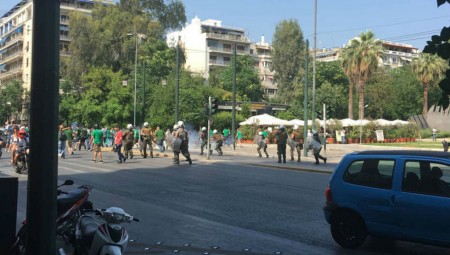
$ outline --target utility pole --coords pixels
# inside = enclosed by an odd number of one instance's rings
[[[236,119],[236,67],[237,59],[236,61],[237,55],[237,46],[235,42],[234,47],[234,54],[233,52],[234,57],[233,70],[233,74],[232,101],[232,126],[231,135],[233,142],[233,150],[237,149],[236,148],[235,134],[236,124],[235,125]]]
[[[181,36],[178,36],[178,38],[176,50],[176,94],[176,107],[175,122],[177,123],[179,120],[179,78],[180,80],[179,73],[179,45]]]
[[[30,164],[28,176],[27,207],[26,217],[28,229],[26,239],[27,245],[26,254],[43,255],[56,254],[56,218],[57,206],[56,199],[57,173],[58,167],[57,146],[58,142],[57,135],[59,100],[59,43],[60,5],[59,1],[33,0],[32,53],[31,79],[30,136]]]
[[[138,48],[138,35],[136,31],[135,32],[135,67],[134,92],[134,114],[133,123],[133,127],[136,127],[136,112],[137,94],[137,66]]]
[[[146,99],[146,89],[145,91],[146,83],[146,63],[144,60],[142,63],[143,71],[142,69],[143,75],[143,85],[142,102],[142,106],[141,119],[141,123],[145,122],[146,102],[145,97]]]
[[[211,146],[210,142],[211,142],[210,136],[211,120],[211,116],[212,108],[211,106],[212,102],[212,98],[213,97],[209,96],[208,101],[208,116],[207,133],[207,158],[209,161],[210,157]]]
[[[304,95],[304,109],[304,127],[303,131],[304,143],[304,156],[308,156],[308,151],[306,142],[308,133],[307,131],[308,127],[308,76],[309,48],[309,42],[310,41],[306,40],[305,65],[305,76]]]
[[[316,86],[316,47],[317,35],[316,31],[317,25],[317,0],[314,0],[314,39],[313,58],[313,81],[312,94],[313,92],[312,99],[312,126],[314,129],[315,125],[315,106],[316,90],[315,92]]]

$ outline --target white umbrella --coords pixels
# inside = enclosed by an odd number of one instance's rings
[[[343,127],[355,126],[360,125],[360,122],[357,122],[357,120],[349,119],[351,118],[345,118],[347,119],[343,119],[341,120]]]
[[[376,121],[379,125],[384,126],[393,124],[391,122],[391,121],[384,119],[380,118],[382,119],[377,119]]]
[[[270,126],[289,125],[291,125],[289,121],[283,120],[272,116],[268,114],[261,114],[263,115],[259,115],[253,116],[244,121],[239,123],[241,125],[251,125]]]
[[[401,119],[397,119],[393,121],[390,122],[394,125],[405,125],[410,123],[411,122],[400,120]]]
[[[302,120],[296,119],[291,120],[289,121],[291,125],[305,126],[304,125],[304,121]]]

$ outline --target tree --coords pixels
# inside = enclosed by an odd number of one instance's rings
[[[0,95],[0,102],[2,102],[2,105],[0,105],[0,116],[2,117],[2,121],[5,121],[10,118],[13,114],[17,114],[21,112],[22,108],[23,98],[25,97],[23,87],[21,86],[21,82],[17,80],[12,81],[7,83],[2,89]]]
[[[254,67],[254,62],[253,58],[249,55],[237,56],[236,67],[236,93],[242,97],[247,98],[252,101],[259,101],[262,96],[261,84],[256,70]],[[222,88],[228,91],[232,91],[233,81],[233,65],[231,64],[224,69],[220,76],[220,84]],[[234,56],[231,61],[231,63],[234,63]]]
[[[367,81],[378,67],[380,59],[383,53],[382,42],[375,39],[375,35],[370,31],[360,34],[358,38],[352,39],[349,46],[347,50],[352,52],[346,53],[351,56],[353,60],[352,60],[350,65],[355,68],[359,83],[359,119],[364,119],[364,93],[365,85]]]
[[[437,81],[441,79],[445,72],[448,67],[448,65],[445,60],[438,56],[425,53],[421,53],[418,58],[414,58],[411,66],[413,71],[417,78],[423,86],[423,106],[422,115],[427,116],[428,110],[428,91],[431,86],[434,86]]]
[[[288,102],[292,101],[298,88],[295,86],[300,86],[299,82],[303,77],[304,73],[305,53],[305,43],[303,37],[303,33],[297,21],[295,20],[282,20],[276,27],[272,42],[272,67],[275,72],[275,78],[278,83],[278,97],[280,97],[281,101]]]
[[[353,93],[357,78],[357,67],[355,62],[356,60],[355,53],[356,55],[356,49],[354,49],[355,44],[350,44],[342,49],[341,60],[341,65],[345,74],[347,75],[349,83],[348,96],[348,118],[353,119],[353,97],[354,97]]]

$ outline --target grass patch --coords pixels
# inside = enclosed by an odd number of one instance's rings
[[[427,141],[419,142],[421,141],[417,141],[415,142],[395,143],[371,143],[366,145],[385,147],[393,147],[420,148],[439,149],[443,149],[443,145],[442,145],[441,141],[434,141],[436,142]]]

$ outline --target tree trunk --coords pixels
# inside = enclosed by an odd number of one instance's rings
[[[355,81],[353,77],[350,77],[349,80],[349,91],[348,108],[348,118],[353,119],[353,95],[354,85]]]
[[[364,117],[364,105],[365,107],[364,100],[364,94],[365,82],[362,78],[360,81],[359,98],[359,119],[363,119]]]
[[[427,116],[428,110],[428,84],[423,84],[424,89],[423,102],[423,110],[422,114],[425,118]]]

